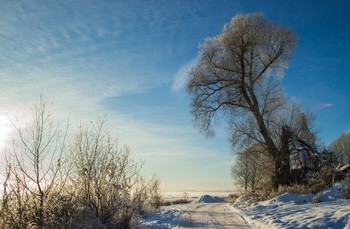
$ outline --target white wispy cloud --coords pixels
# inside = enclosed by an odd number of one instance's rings
[[[196,63],[197,59],[192,59],[192,60],[182,65],[175,75],[172,85],[172,90],[176,92],[181,90],[185,88],[187,83],[188,83],[189,77],[189,72],[194,65]]]
[[[133,23],[130,22],[134,14],[120,11],[106,22],[101,12],[94,10],[93,6],[82,6],[81,10],[73,7],[73,15],[69,14],[68,6],[63,6],[59,4],[53,4],[53,9],[49,10],[49,5],[39,4],[35,6],[24,4],[14,8],[15,12],[8,13],[1,16],[1,26],[6,32],[0,39],[2,50],[0,58],[3,74],[8,74],[15,71],[13,75],[19,80],[25,78],[31,80],[32,75],[42,72],[50,75],[54,78],[66,78],[67,80],[78,81],[86,86],[79,85],[78,89],[93,92],[102,87],[99,94],[103,92],[113,93],[117,95],[144,87],[156,84],[159,80],[151,69],[146,69],[142,72],[130,72],[129,69],[135,69],[139,64],[147,65],[145,57],[135,50],[132,43],[128,42],[126,34],[119,37],[101,31],[110,31],[110,27],[132,28]],[[91,87],[85,82],[93,83],[96,88]],[[46,15],[54,10],[52,16]],[[125,21],[121,19],[127,15]],[[110,8],[109,13],[112,13]]]
[[[119,137],[121,143],[129,144],[133,154],[148,161],[146,166],[149,171],[156,172],[158,168],[165,173],[175,173],[179,166],[187,165],[183,170],[189,173],[206,165],[208,158],[213,159],[219,154],[227,154],[210,146],[212,142],[204,143],[205,139],[193,128],[190,119],[178,124],[179,116],[189,115],[178,112],[177,106],[151,105],[143,106],[141,94],[137,112],[145,114],[143,118],[136,117],[115,106],[112,110],[104,104],[107,99],[117,97],[123,99],[125,95],[151,92],[154,88],[167,87],[172,83],[172,90],[180,91],[186,84],[186,71],[193,65],[194,59],[181,67],[174,78],[173,73],[177,70],[166,61],[174,61],[178,50],[184,50],[194,40],[183,38],[185,45],[174,41],[181,38],[177,35],[186,26],[179,21],[183,17],[189,17],[199,23],[195,7],[189,3],[175,3],[153,2],[145,5],[143,1],[135,1],[136,4],[125,4],[121,1],[106,2],[97,4],[87,1],[68,1],[43,3],[34,1],[30,3],[25,2],[5,3],[0,9],[0,115],[12,116],[27,110],[37,101],[41,93],[54,103],[53,108],[54,117],[64,122],[69,116],[73,130],[80,121],[93,121],[103,115],[107,115],[111,132]],[[182,105],[187,107],[186,100]]]

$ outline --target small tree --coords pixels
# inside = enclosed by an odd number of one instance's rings
[[[231,168],[231,175],[236,184],[242,187],[244,187],[244,190],[248,191],[249,180],[251,175],[250,172],[249,163],[250,161],[248,157],[244,157],[246,156],[243,154],[238,154],[237,158],[234,164]]]
[[[74,141],[71,147],[71,153],[73,156],[73,167],[74,169],[72,179],[75,189],[77,198],[85,213],[84,225],[93,225],[99,228],[132,228],[137,213],[132,201],[133,189],[139,181],[140,175],[139,173],[142,165],[130,158],[130,149],[126,146],[120,146],[115,139],[112,138],[109,132],[106,128],[106,118],[102,118],[96,124],[86,125],[80,125],[79,131],[75,136]]]
[[[16,121],[16,134],[12,141],[13,145],[12,150],[7,152],[7,173],[6,180],[4,184],[4,198],[6,199],[4,209],[4,213],[8,218],[5,225],[9,227],[15,227],[26,228],[32,226],[39,228],[53,227],[57,226],[56,218],[52,215],[55,208],[59,205],[58,196],[53,194],[64,188],[68,174],[66,164],[66,160],[65,149],[68,124],[64,131],[60,130],[58,125],[54,124],[51,112],[51,104],[41,96],[39,102],[35,104],[30,115],[31,120],[28,122],[20,122],[19,118]]]
[[[265,150],[259,145],[255,145],[238,154],[236,160],[234,164],[231,168],[231,175],[236,184],[242,187],[247,191],[254,191],[259,188],[260,188],[262,184],[268,180],[271,175],[272,170],[270,169],[273,167],[271,162],[268,158],[263,151]]]
[[[336,139],[330,144],[330,148],[336,155],[339,163],[344,164],[350,161],[350,132],[344,132]]]
[[[162,203],[162,197],[160,191],[160,184],[161,186],[160,180],[153,177],[153,178],[149,184],[148,188],[149,202],[152,209],[159,209]]]

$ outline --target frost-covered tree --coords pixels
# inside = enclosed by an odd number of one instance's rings
[[[136,221],[139,208],[133,202],[133,195],[137,195],[135,188],[141,180],[140,171],[142,164],[136,161],[130,157],[130,151],[127,146],[118,144],[117,140],[112,137],[106,126],[107,118],[102,118],[97,123],[85,124],[81,125],[77,133],[71,146],[72,162],[73,173],[71,178],[75,188],[75,193],[78,203],[84,209],[85,213],[82,224],[84,227],[93,226],[97,228],[133,228]],[[142,187],[139,191],[145,190]]]
[[[280,80],[296,45],[297,37],[291,29],[285,28],[276,23],[266,21],[262,14],[236,15],[229,23],[225,25],[222,33],[215,37],[206,39],[200,47],[200,55],[197,62],[191,71],[187,89],[192,98],[192,112],[196,125],[208,136],[214,136],[213,124],[219,117],[227,117],[232,133],[233,144],[252,145],[258,143],[263,145],[275,163],[275,186],[278,186],[277,172],[280,167],[280,157],[279,142],[273,135],[274,121],[285,104],[286,100],[280,86]]]
[[[65,186],[68,175],[67,159],[66,152],[66,144],[67,128],[61,130],[58,124],[54,124],[51,108],[51,104],[41,96],[39,101],[34,105],[31,111],[24,120],[17,118],[15,122],[16,126],[16,130],[12,141],[13,145],[12,149],[6,152],[7,158],[6,179],[4,183],[3,199],[5,200],[2,211],[3,219],[2,225],[6,228],[51,228],[61,224],[60,219],[56,217],[55,213],[61,206],[62,201],[59,194]]]
[[[343,164],[349,162],[350,160],[350,132],[344,132],[336,139],[330,144],[330,149],[336,154],[338,162]]]
[[[262,185],[265,185],[270,178],[272,170],[271,161],[265,153],[264,148],[257,144],[237,154],[235,162],[231,168],[231,176],[234,181],[237,185],[241,187],[245,190],[254,191]]]
[[[97,123],[81,124],[79,129],[69,147],[66,141],[68,126],[62,130],[53,120],[50,103],[42,97],[34,106],[31,113],[26,115],[29,120],[16,119],[16,132],[13,137],[13,147],[6,151],[6,166],[3,171],[5,179],[1,182],[3,187],[0,205],[0,228],[132,228],[136,228],[139,216],[146,211],[156,210],[162,202],[160,191],[160,180],[155,177],[147,179],[140,173],[143,163],[134,160],[130,155],[130,151],[127,146],[118,144],[117,140],[112,136],[106,127],[106,118],[100,119]]]

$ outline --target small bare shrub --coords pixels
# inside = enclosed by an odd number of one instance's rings
[[[313,197],[312,202],[313,203],[320,203],[321,201],[321,199],[319,195],[317,195]]]
[[[181,204],[187,204],[191,202],[189,199],[185,199],[181,198],[179,199],[167,201],[163,201],[162,204],[162,206],[167,206]]]
[[[236,199],[234,203],[238,204],[242,204],[249,205],[251,204],[262,200],[260,196],[258,194],[254,193],[247,193],[240,196],[240,197]]]
[[[275,191],[270,192],[266,199],[271,199],[277,196],[281,195],[285,193],[300,194],[307,194],[311,192],[312,192],[313,189],[308,185],[306,184],[294,184],[290,186],[279,186],[279,188]]]
[[[344,198],[346,199],[350,199],[350,173],[348,173],[345,177],[345,181],[348,182],[348,186],[347,184],[344,188]]]
[[[346,199],[350,199],[350,186],[347,186],[344,190],[344,198]]]
[[[234,202],[234,201],[243,194],[239,193],[231,193],[233,194],[229,194],[228,197],[227,197],[230,202]]]
[[[189,200],[189,194],[186,192],[184,192],[183,195],[183,199],[185,200]]]
[[[289,193],[298,194],[307,194],[311,192],[312,192],[309,185],[305,184],[295,184],[291,186],[289,186],[288,185],[287,190]]]
[[[132,202],[136,213],[141,215],[145,213],[146,212],[151,211],[147,205],[148,199],[148,185],[145,178],[143,176],[139,176],[138,179],[133,188]]]
[[[329,187],[333,184],[334,177],[336,174],[336,170],[334,167],[328,166],[323,168],[320,171],[316,172],[312,172],[310,173],[308,178],[307,187],[309,188],[309,192],[314,193],[320,192]]]
[[[162,196],[160,190],[160,180],[155,178],[153,178],[150,183],[148,189],[149,203],[150,205],[152,210],[156,210],[159,209],[162,204],[163,200],[162,201]]]
[[[286,186],[279,186],[277,190],[273,191],[269,194],[268,199],[271,199],[275,197],[283,194],[287,192],[288,192],[288,187]]]

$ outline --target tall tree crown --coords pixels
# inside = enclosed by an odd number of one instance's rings
[[[288,66],[288,62],[295,48],[297,39],[295,33],[290,29],[281,27],[279,24],[266,21],[262,14],[236,15],[229,23],[225,25],[222,33],[215,37],[206,39],[204,43],[200,46],[200,53],[199,60],[190,73],[190,80],[187,86],[188,91],[192,98],[192,113],[195,119],[195,123],[208,135],[213,135],[213,130],[211,124],[214,117],[220,112],[229,112],[231,116],[241,117],[250,112],[258,122],[260,130],[264,132],[266,128],[262,122],[284,103],[281,87],[279,87],[279,81],[271,75],[283,76],[283,70]]]

